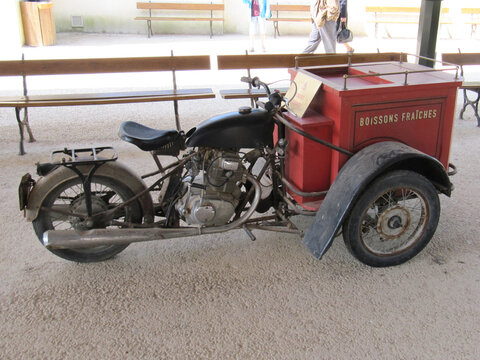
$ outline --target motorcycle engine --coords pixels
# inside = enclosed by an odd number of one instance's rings
[[[184,190],[184,194],[176,204],[176,209],[183,219],[190,225],[213,226],[225,225],[232,217],[238,204],[241,195],[240,182],[245,170],[237,153],[216,150],[206,152],[203,156],[193,159],[189,164],[189,173],[183,182]]]

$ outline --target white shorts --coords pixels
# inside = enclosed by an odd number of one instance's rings
[[[250,24],[250,34],[257,34],[257,27],[260,34],[265,34],[265,19],[259,16],[257,17],[251,17]]]

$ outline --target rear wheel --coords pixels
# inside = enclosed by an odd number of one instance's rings
[[[388,173],[375,180],[358,199],[343,226],[343,235],[346,246],[355,257],[367,265],[378,267],[392,266],[406,262],[417,254],[428,244],[436,229],[440,214],[440,203],[436,189],[429,180],[415,172],[403,170]]]
[[[47,196],[43,202],[38,216],[32,223],[37,236],[41,242],[45,231],[50,230],[86,230],[94,228],[125,227],[129,223],[140,223],[142,219],[142,214],[140,206],[137,201],[130,204],[116,214],[114,221],[115,225],[110,225],[110,221],[98,219],[93,223],[88,223],[79,217],[66,215],[70,213],[87,215],[86,198],[80,178],[76,178],[57,185]],[[91,184],[91,201],[93,214],[105,211],[112,208],[134,196],[133,192],[129,187],[118,180],[100,176],[93,176]],[[129,245],[110,245],[108,246],[99,246],[83,249],[48,249],[54,254],[65,259],[78,262],[94,262],[109,259],[125,249]],[[46,210],[48,209],[58,210],[58,212]]]

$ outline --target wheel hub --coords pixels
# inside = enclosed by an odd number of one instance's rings
[[[85,230],[95,228],[102,228],[106,226],[105,222],[97,217],[94,219],[90,218],[83,220],[77,217],[69,217],[72,227],[76,230]],[[71,212],[83,215],[87,215],[86,201],[84,195],[72,202],[70,206]],[[107,210],[108,206],[103,200],[95,196],[91,196],[92,210],[92,214]]]
[[[377,230],[380,235],[386,240],[400,236],[409,228],[410,222],[410,215],[409,211],[405,208],[400,206],[394,206],[384,211],[380,216],[377,223]]]

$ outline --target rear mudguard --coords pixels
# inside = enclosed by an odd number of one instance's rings
[[[74,171],[64,166],[58,166],[58,167],[39,179],[34,186],[28,197],[28,203],[26,207],[26,217],[28,221],[32,221],[37,218],[41,205],[48,194],[59,184],[70,180],[79,176]],[[146,184],[134,173],[128,168],[122,164],[115,161],[107,162],[102,165],[95,171],[95,175],[98,175],[116,180],[120,180],[132,190],[135,195],[147,188]],[[145,222],[153,222],[153,203],[150,195],[148,192],[138,199],[141,206],[144,219]],[[83,174],[87,174],[92,165],[83,165],[77,167]]]
[[[360,195],[371,182],[380,175],[389,171],[400,169],[412,170],[428,178],[439,191],[450,197],[453,186],[449,180],[447,172],[441,163],[436,159],[402,143],[394,142],[381,142],[369,146],[361,150],[351,157],[342,168],[329,190],[316,215],[313,223],[307,230],[302,241],[316,258],[320,259],[328,249],[346,217]]]

